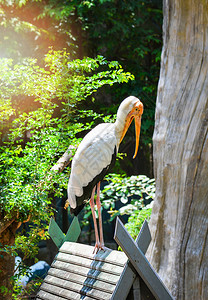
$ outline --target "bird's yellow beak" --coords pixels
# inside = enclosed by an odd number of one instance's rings
[[[137,154],[139,145],[140,132],[141,124],[141,117],[143,113],[143,105],[141,101],[139,100],[140,101],[136,102],[133,108],[129,114],[127,115],[125,124],[123,132],[121,137],[120,142],[122,141],[130,125],[133,120],[134,118],[135,120],[135,129],[136,141],[135,152],[133,158],[135,158]]]

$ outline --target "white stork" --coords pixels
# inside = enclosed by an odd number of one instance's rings
[[[104,249],[104,244],[101,213],[100,190],[100,182],[115,163],[116,156],[121,142],[133,119],[135,119],[136,143],[134,158],[135,158],[138,150],[141,122],[141,118],[143,111],[143,105],[139,99],[133,96],[131,96],[122,101],[118,109],[116,121],[115,123],[103,123],[98,125],[85,136],[79,146],[72,161],[71,173],[68,185],[68,204],[70,204],[70,212],[76,216],[82,209],[87,201],[90,199],[90,204],[93,218],[96,242],[94,252]],[[95,208],[94,198],[96,186],[97,184],[97,195],[96,202],[98,211],[99,223],[100,239],[99,237],[94,206]]]

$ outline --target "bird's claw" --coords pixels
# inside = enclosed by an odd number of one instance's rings
[[[106,247],[104,247],[104,244],[98,243],[96,243],[93,251],[93,255],[95,253],[96,254],[101,250],[103,250],[105,253]]]

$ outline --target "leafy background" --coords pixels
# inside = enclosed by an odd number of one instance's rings
[[[142,122],[140,149],[137,160],[132,159],[134,148],[134,133],[132,127],[120,148],[121,152],[113,173],[107,178],[108,182],[102,193],[103,208],[108,212],[107,222],[112,222],[117,215],[128,215],[126,226],[135,238],[145,217],[148,219],[151,213],[151,202],[154,197],[154,181],[152,167],[152,135],[154,124],[154,114],[157,85],[159,74],[161,46],[162,2],[157,0],[133,1],[92,0],[88,1],[28,0],[0,0],[0,126],[1,130],[0,151],[0,219],[15,219],[21,226],[16,233],[15,245],[1,245],[1,253],[20,254],[23,258],[20,275],[26,272],[28,264],[37,261],[38,242],[48,238],[47,229],[50,217],[55,214],[57,220],[64,216],[63,204],[66,198],[66,188],[70,171],[70,166],[61,173],[52,173],[51,168],[70,145],[77,146],[85,134],[98,123],[113,121],[120,102],[128,95],[135,95],[141,99],[145,106]],[[89,226],[91,216],[87,205],[81,222],[83,226]],[[69,225],[62,220],[60,224],[64,231]],[[19,290],[16,286],[13,298],[18,297]],[[3,293],[8,291],[3,285],[1,289]],[[61,198],[61,209],[56,205]]]

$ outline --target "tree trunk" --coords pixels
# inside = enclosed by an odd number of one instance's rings
[[[15,275],[14,274],[15,260],[14,256],[4,252],[0,252],[0,299],[3,300],[8,300],[12,299],[12,289],[13,291],[11,276]],[[15,235],[18,225],[18,223],[14,222],[9,226],[1,233],[0,237],[0,241],[1,247],[5,245],[9,246],[13,246],[15,241]]]
[[[156,196],[150,226],[153,239],[148,252],[149,258],[151,262],[173,294],[176,299],[185,299],[189,300],[208,299],[208,243],[207,239],[208,223],[208,77],[207,73],[208,67],[208,1],[190,0],[164,0],[164,22],[163,26],[164,36],[164,42],[162,54],[161,69],[156,107],[156,116],[153,140],[154,170],[156,181]]]

